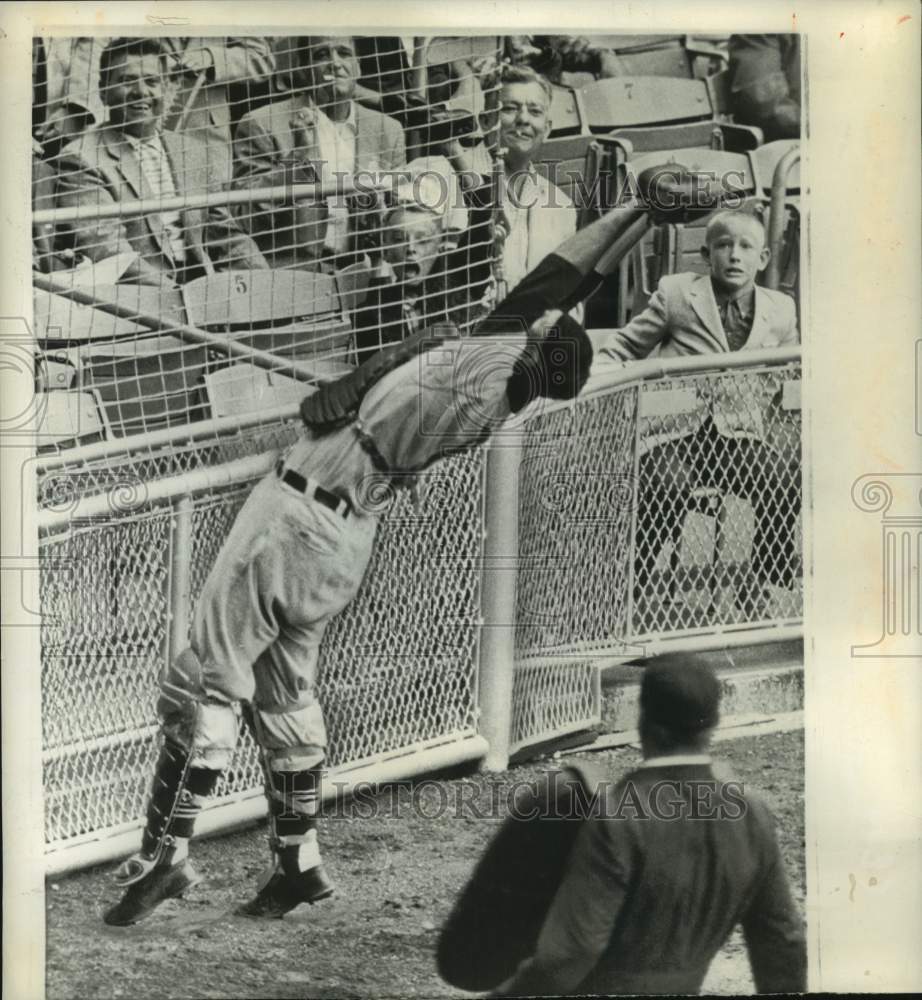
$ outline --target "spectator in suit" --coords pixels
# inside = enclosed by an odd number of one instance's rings
[[[711,734],[718,720],[720,683],[711,669],[700,664],[672,662],[646,667],[641,686],[639,728],[644,762],[617,782],[602,781],[595,790],[599,797],[587,808],[532,954],[493,996],[698,994],[711,962],[738,923],[742,925],[757,993],[803,993],[806,988],[806,949],[803,922],[792,899],[770,811],[762,801],[742,785],[720,776],[708,753]]]
[[[274,55],[268,39],[255,36],[201,37],[164,36],[158,40],[169,57],[169,74],[172,90],[164,111],[164,127],[169,130],[210,130],[222,141],[229,143],[231,138],[232,110],[236,102],[268,92],[275,65]],[[33,76],[35,87],[34,109],[36,134],[50,156],[94,125],[105,121],[106,109],[98,87],[100,55],[108,39],[97,37],[36,37],[33,41]]]
[[[801,137],[801,78],[800,39],[797,34],[785,35],[731,35],[728,44],[731,106],[736,122],[761,128],[766,141]]]
[[[774,400],[763,398],[766,383],[755,376],[750,383],[751,398],[740,406],[740,380],[731,387],[717,384],[713,401],[700,400],[696,412],[672,416],[667,423],[650,425],[644,438],[640,472],[642,486],[638,516],[638,561],[635,578],[643,585],[654,557],[648,547],[666,532],[676,544],[693,488],[712,485],[751,500],[756,522],[751,565],[758,582],[791,587],[795,563],[794,528],[800,504],[800,455],[773,445],[767,419]],[[794,301],[783,293],[756,286],[756,275],[766,267],[770,256],[761,220],[744,210],[722,211],[709,220],[701,253],[709,264],[710,274],[676,274],[662,278],[646,309],[599,345],[600,364],[644,358],[657,348],[660,358],[787,346],[799,344]],[[744,587],[736,597],[748,614],[755,596]]]
[[[293,183],[333,183],[360,172],[371,174],[397,169],[407,164],[403,130],[395,120],[355,102],[358,67],[353,38],[317,36],[301,39],[298,49],[299,64],[290,77],[295,93],[289,98],[262,107],[242,117],[236,132],[234,146],[236,185],[242,189]],[[356,202],[335,194],[322,203],[300,203],[293,209],[278,209],[264,202],[245,207],[250,231],[277,266],[331,267],[336,258],[353,252],[354,220],[350,220],[350,209],[355,210]]]
[[[58,175],[56,204],[61,207],[101,207],[142,198],[167,198],[224,190],[229,176],[229,151],[223,143],[197,136],[164,131],[161,122],[169,92],[165,56],[157,39],[115,39],[103,51],[100,61],[100,88],[109,119],[64,149],[55,162]],[[170,209],[141,216],[79,219],[61,226],[74,251],[96,263],[131,249],[137,256],[121,280],[153,284],[178,284],[217,269],[266,267],[266,261],[253,242],[241,229],[224,206],[195,209]]]

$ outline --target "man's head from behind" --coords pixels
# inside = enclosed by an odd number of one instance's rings
[[[702,256],[708,263],[713,282],[720,290],[729,294],[739,292],[754,285],[757,274],[764,269],[770,259],[770,252],[766,244],[766,233],[761,220],[749,212],[741,209],[720,211],[710,219],[705,232],[705,244],[701,249]]]
[[[107,44],[100,56],[100,95],[108,110],[109,121],[130,135],[145,139],[157,130],[170,98],[165,52],[156,38],[116,38]]]
[[[527,66],[508,66],[503,71],[500,93],[499,132],[500,146],[506,150],[505,159],[508,168],[515,170],[527,168],[537,154],[551,127],[550,113],[552,90],[547,80]]]
[[[654,663],[645,669],[640,691],[640,734],[645,757],[669,754],[701,752],[707,748],[711,732],[719,720],[720,683],[711,667],[699,663],[670,661],[663,663]]]
[[[350,100],[354,97],[359,73],[359,66],[354,37],[348,36],[307,36],[299,39],[299,62],[302,69],[296,76],[298,83],[307,88],[316,104],[322,107]]]

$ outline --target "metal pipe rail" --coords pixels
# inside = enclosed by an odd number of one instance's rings
[[[378,176],[386,175],[390,182],[370,181],[356,185],[355,178],[344,175],[333,184],[301,183],[274,185],[256,188],[157,198],[127,200],[104,206],[81,206],[38,209],[32,212],[33,225],[60,223],[88,219],[130,218],[147,214],[225,206],[243,205],[255,202],[292,203],[305,200],[319,201],[332,196],[357,193],[364,194],[390,189],[401,180],[412,180],[413,175],[407,170],[379,171]]]
[[[557,401],[544,399],[531,404],[510,420],[508,426],[515,427],[526,423],[538,413],[546,414],[575,407],[580,401],[608,394],[614,390],[639,382],[657,380],[677,375],[745,369],[766,365],[777,366],[801,362],[801,347],[798,346],[669,358],[652,358],[621,363],[596,360],[585,387],[575,400]],[[597,337],[606,331],[594,330],[589,333]]]
[[[770,199],[770,209],[768,233],[768,244],[771,254],[765,277],[765,286],[771,289],[777,289],[780,279],[781,262],[780,257],[783,244],[784,222],[784,205],[787,187],[787,179],[793,167],[801,161],[800,147],[794,147],[786,152],[777,163],[773,175]]]
[[[242,344],[229,337],[208,332],[186,323],[166,322],[160,318],[113,302],[101,299],[81,289],[68,287],[44,275],[33,274],[33,285],[41,290],[57,295],[81,305],[89,306],[110,315],[146,326],[152,331],[171,334],[191,343],[212,348],[221,352],[232,358],[239,358],[266,370],[281,373],[289,373],[298,380],[316,381],[316,375],[309,367],[297,361],[285,359],[275,354]]]

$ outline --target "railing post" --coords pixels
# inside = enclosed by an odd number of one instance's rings
[[[518,566],[518,491],[523,431],[502,435],[487,452],[486,463],[483,561],[481,587],[481,627],[478,694],[479,712],[479,732],[490,745],[481,767],[488,771],[503,771],[508,763],[512,717],[512,702],[515,650],[515,613]]]
[[[769,213],[768,244],[771,254],[765,276],[765,288],[777,289],[780,281],[781,271],[781,263],[780,256],[783,244],[784,222],[784,205],[788,175],[795,164],[799,163],[801,155],[799,145],[787,151],[778,162],[773,175]]]
[[[190,495],[182,495],[173,506],[170,526],[169,571],[169,604],[166,643],[167,663],[172,663],[188,644],[188,629],[190,620],[191,600],[192,528],[194,503]]]

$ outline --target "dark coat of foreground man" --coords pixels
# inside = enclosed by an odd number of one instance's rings
[[[718,718],[719,684],[713,672],[692,663],[648,667],[641,693],[642,765],[614,783],[593,766],[554,775],[528,804],[520,802],[479,865],[446,924],[439,947],[439,970],[450,983],[468,989],[493,989],[495,996],[698,994],[711,961],[736,926],[742,924],[757,992],[803,992],[806,988],[806,955],[803,922],[791,898],[771,815],[765,805],[738,784],[715,777],[707,751],[710,733]],[[524,819],[530,811],[545,813],[543,818]]]

